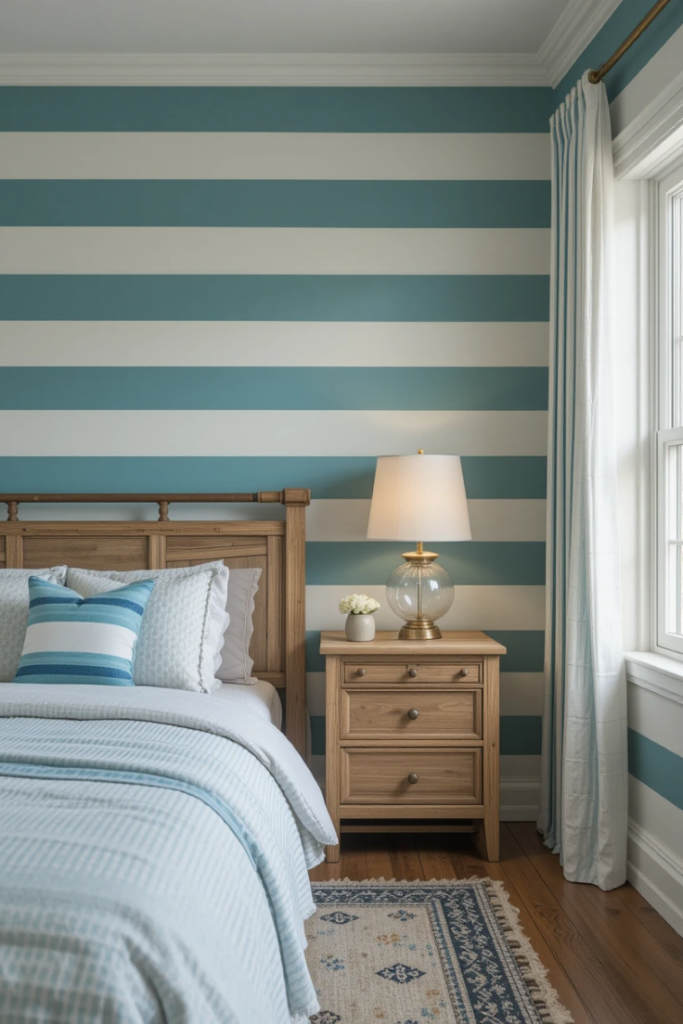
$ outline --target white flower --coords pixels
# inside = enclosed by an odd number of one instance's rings
[[[379,602],[365,594],[349,594],[339,603],[339,610],[344,614],[363,615],[372,614],[380,608]]]

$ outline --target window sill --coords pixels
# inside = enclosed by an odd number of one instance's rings
[[[683,704],[683,662],[666,656],[649,652],[627,652],[625,656],[627,681],[656,693],[665,698]]]

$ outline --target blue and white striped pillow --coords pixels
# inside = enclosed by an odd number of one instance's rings
[[[154,580],[145,580],[111,592],[86,599],[67,587],[57,585],[32,575],[29,579],[29,606],[28,623],[21,660],[14,683],[71,683],[133,686],[132,668],[135,648],[146,604],[154,586]]]

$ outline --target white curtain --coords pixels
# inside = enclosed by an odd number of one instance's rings
[[[627,778],[626,691],[623,663],[619,583],[615,433],[612,390],[614,386],[612,321],[613,171],[609,110],[604,84],[592,85],[585,74],[551,120],[552,162],[552,227],[550,413],[545,681],[541,806],[538,826],[548,846],[560,855],[566,879],[612,889],[626,881]]]

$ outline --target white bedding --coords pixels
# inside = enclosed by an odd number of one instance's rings
[[[0,751],[4,765],[0,782],[0,864],[0,964],[0,1005],[16,1008],[7,1021],[104,1019],[98,1009],[108,1006],[108,1018],[117,1024],[157,1024],[172,1019],[198,1024],[300,1024],[318,1008],[303,956],[303,919],[314,910],[307,870],[322,858],[322,845],[336,840],[319,788],[285,736],[263,718],[266,705],[255,696],[249,712],[227,686],[221,695],[146,687],[4,684],[0,686]],[[223,818],[216,811],[216,800],[224,804]]]
[[[220,689],[213,692],[212,697],[227,701],[235,706],[254,713],[264,720],[269,721],[279,729],[282,725],[282,705],[277,689],[270,683],[264,680],[257,679],[253,686],[247,686],[240,684],[223,683]]]

